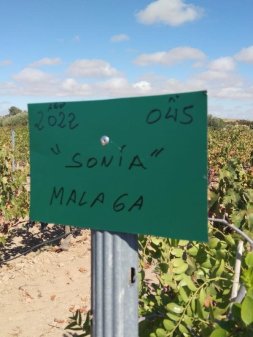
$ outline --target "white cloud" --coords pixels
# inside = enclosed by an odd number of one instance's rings
[[[246,104],[246,103],[242,106],[239,102],[235,102],[235,104],[226,106],[223,101],[222,99],[214,99],[209,105],[209,113],[210,113],[215,116],[222,118],[241,119],[245,119],[252,120],[253,122],[253,113],[252,115],[253,108],[253,104]]]
[[[40,70],[32,68],[26,67],[28,68],[25,68],[17,74],[12,77],[17,81],[21,82],[36,83],[38,82],[50,80],[52,76]]]
[[[252,100],[253,96],[253,86],[248,88],[243,86],[238,87],[236,86],[230,86],[226,87],[220,88],[220,90],[216,92],[215,97],[230,99],[236,100],[237,99],[242,100],[246,99]]]
[[[140,79],[138,77],[131,81],[118,72],[111,64],[102,60],[78,60],[72,63],[68,69],[60,75],[52,75],[39,69],[32,67],[25,68],[12,77],[12,81],[4,82],[0,82],[0,94],[2,97],[17,96],[29,96],[29,101],[32,96],[41,99],[46,97],[56,101],[58,97],[64,97],[75,101],[75,97],[82,98],[99,98],[124,97],[182,92],[189,92],[197,90],[207,90],[209,98],[209,102],[217,101],[217,105],[221,102],[229,102],[231,106],[243,102],[242,106],[248,105],[247,115],[250,119],[253,109],[250,110],[250,105],[253,100],[253,85],[252,80],[243,78],[238,72],[238,70],[235,66],[235,60],[231,57],[223,57],[212,60],[207,63],[205,54],[200,50],[188,47],[180,47],[164,52],[142,55],[137,59],[141,65],[156,63],[167,65],[173,65],[179,62],[190,60],[194,62],[202,62],[203,67],[192,69],[191,75],[181,80],[176,77],[154,74],[150,73],[146,74],[142,74]],[[209,113],[213,113],[214,109],[210,108]]]
[[[199,73],[197,77],[202,80],[207,81],[218,81],[225,80],[229,78],[230,80],[231,76],[226,72],[213,70],[208,70],[201,73]]]
[[[232,57],[221,57],[216,59],[215,59],[210,62],[206,65],[206,70],[198,73],[195,75],[195,79],[201,82],[206,86],[211,87],[215,87],[220,88],[224,86],[230,85],[232,83],[236,84],[241,85],[241,79],[240,75],[235,72],[236,64]]]
[[[111,37],[110,41],[113,42],[120,42],[129,40],[129,36],[125,34],[117,34],[119,35],[115,35]]]
[[[84,83],[80,83],[76,81],[77,80],[70,78],[68,78],[64,80],[60,86],[59,95],[60,96],[72,95],[79,96],[87,96],[92,95],[92,89],[90,85]]]
[[[147,93],[151,91],[151,84],[147,81],[142,81],[144,80],[137,82],[133,84],[133,88],[135,88],[139,90],[140,92]]]
[[[80,59],[82,60],[77,60],[71,64],[68,70],[68,73],[73,77],[109,77],[116,76],[118,75],[118,71],[114,68],[107,62],[102,60],[98,60]]]
[[[231,57],[223,57],[216,59],[209,63],[209,68],[210,70],[219,72],[220,71],[233,71],[235,68],[235,62],[233,58]]]
[[[137,17],[138,21],[144,24],[153,24],[159,22],[169,25],[174,26],[178,26],[187,22],[194,21],[202,17],[204,12],[203,9],[192,4],[187,4],[182,0],[157,0],[152,2],[144,9],[137,13]]]
[[[46,57],[44,58],[43,58],[34,62],[31,65],[30,63],[30,67],[35,67],[48,66],[57,65],[61,63],[61,59],[59,58],[50,58]]]
[[[12,61],[8,59],[4,60],[0,60],[0,67],[8,66],[8,65],[12,64]]]
[[[247,48],[243,48],[240,52],[235,55],[235,59],[238,61],[240,61],[248,63],[253,63],[253,46],[251,46]]]
[[[122,77],[116,77],[96,84],[95,87],[95,91],[99,92],[102,96],[108,97],[112,97],[127,96],[130,91],[131,87],[129,83],[126,78]]]
[[[189,60],[200,61],[204,59],[205,58],[205,54],[200,50],[195,48],[189,47],[179,47],[170,50],[166,52],[165,51],[148,54],[141,54],[135,61],[136,64],[143,66],[151,64],[159,64],[166,65],[170,66],[181,62]]]

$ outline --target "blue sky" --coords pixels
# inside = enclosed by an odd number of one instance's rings
[[[159,94],[200,90],[207,90],[209,99],[209,113],[220,117],[248,119],[253,120],[253,0],[245,0],[130,0],[9,0],[0,2],[0,115],[8,113],[8,108],[13,105],[27,110],[27,104],[37,102],[84,100]]]

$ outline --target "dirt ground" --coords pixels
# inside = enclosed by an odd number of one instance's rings
[[[8,262],[0,265],[0,337],[68,337],[73,335],[64,329],[68,323],[68,319],[77,308],[85,312],[90,309],[90,232],[86,230],[77,230],[74,235],[70,235],[63,241],[41,247],[26,254],[29,248],[60,235],[64,234],[64,227],[49,225],[42,231],[40,225],[36,224],[32,227],[26,228],[23,224],[12,230],[7,242],[0,250],[0,260],[15,258]]]

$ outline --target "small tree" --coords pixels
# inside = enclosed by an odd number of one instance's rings
[[[9,115],[12,116],[16,115],[22,112],[22,110],[14,106],[11,106],[9,109]]]
[[[215,117],[211,115],[208,115],[208,126],[213,128],[218,129],[223,128],[225,125],[225,121],[224,123],[223,119]]]

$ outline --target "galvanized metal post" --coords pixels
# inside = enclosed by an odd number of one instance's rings
[[[138,337],[138,284],[137,280],[138,260],[138,235],[117,233],[104,231],[92,231],[92,312],[93,316],[92,337]]]
[[[12,171],[14,172],[16,168],[15,162],[15,158],[14,154],[15,150],[15,132],[12,128],[11,132],[11,136],[12,150],[13,154],[12,163]]]

